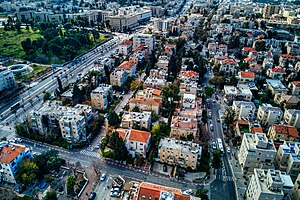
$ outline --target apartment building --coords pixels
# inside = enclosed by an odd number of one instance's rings
[[[126,71],[126,70],[120,68],[116,68],[110,75],[110,84],[113,86],[117,86],[121,87],[122,86],[126,83],[128,76],[128,75]]]
[[[147,77],[143,84],[143,88],[145,89],[148,88],[152,88],[160,90],[164,87],[167,86],[167,82],[166,79],[162,79],[154,77],[148,76],[150,77]]]
[[[91,92],[91,99],[92,107],[95,109],[103,110],[107,109],[109,104],[113,98],[112,96],[112,92],[113,90],[111,85],[101,84],[95,89]]]
[[[135,193],[134,194],[133,198],[129,200],[135,199],[138,200],[144,199],[163,200],[173,200],[177,199],[184,200],[200,200],[200,198],[190,196],[190,195],[183,194],[181,190],[177,188],[174,188],[155,184],[146,182],[141,182],[143,183],[139,184],[138,188],[134,188]]]
[[[185,109],[194,109],[196,106],[196,95],[194,94],[183,94],[182,101],[182,108]]]
[[[177,139],[186,138],[190,135],[194,138],[196,137],[197,133],[197,120],[192,118],[184,117],[174,116],[172,117],[171,126],[170,137],[176,138]]]
[[[161,79],[166,79],[167,77],[167,71],[166,71],[163,69],[151,69],[150,72],[149,76],[154,78]]]
[[[3,67],[0,66],[0,91],[2,91],[10,89],[15,87],[16,85],[13,73],[10,69]]]
[[[277,66],[273,68],[269,68],[267,71],[267,76],[273,79],[282,79],[283,75],[284,75],[286,74],[285,70],[281,67],[279,66]]]
[[[260,106],[259,107],[257,114],[257,117],[259,121],[260,121],[262,125],[267,125],[269,126],[273,124],[279,124],[283,116],[283,114],[282,110],[278,107],[273,107],[272,105],[268,104],[264,104]]]
[[[225,74],[234,75],[236,73],[237,69],[237,64],[235,60],[233,59],[226,59],[224,60],[223,60],[219,63],[221,64],[220,68],[220,72],[221,71]]]
[[[297,177],[300,172],[300,143],[298,142],[284,141],[284,143],[283,144],[279,146],[275,159],[275,165],[278,169],[287,173],[288,174],[293,177]]]
[[[282,93],[287,94],[288,90],[282,83],[280,80],[272,79],[266,79],[267,87],[272,93],[274,95],[278,93]]]
[[[300,174],[299,174],[295,182],[294,183],[294,190],[292,196],[292,200],[299,200],[300,198]]]
[[[251,101],[253,95],[249,87],[244,84],[243,85],[241,84],[236,87],[234,86],[224,85],[224,100],[228,102],[232,102],[234,100],[247,101]]]
[[[156,89],[152,88],[148,88],[141,90],[137,91],[136,96],[136,98],[160,98],[161,96],[161,90]]]
[[[199,144],[188,141],[185,141],[177,140],[173,138],[162,138],[164,139],[160,139],[158,150],[158,156],[160,160],[160,162],[165,163],[171,165],[178,165],[184,168],[188,168],[189,167],[194,170],[195,170],[200,163],[201,156],[202,152],[202,148]]]
[[[283,120],[284,123],[291,126],[296,126],[294,127],[300,128],[300,110],[292,109],[286,109],[284,113]]]
[[[121,63],[118,67],[119,69],[123,69],[127,72],[128,76],[134,76],[136,73],[137,62],[133,61],[125,61]]]
[[[268,136],[270,139],[277,140],[290,141],[294,141],[300,138],[296,127],[292,126],[278,124],[274,124],[269,128],[268,132]]]
[[[275,156],[277,152],[275,147],[273,143],[273,141],[267,139],[266,135],[263,133],[244,133],[243,139],[242,142],[238,156],[239,163],[240,163],[244,172],[248,173],[252,173],[254,168],[272,168],[273,166]]]
[[[62,137],[66,139],[70,142],[74,142],[85,141],[86,139],[86,125],[84,117],[80,115],[65,115],[59,120],[59,124],[62,136]]]
[[[133,98],[129,100],[129,104],[130,110],[131,110],[136,107],[140,108],[139,109],[139,111],[152,111],[156,114],[159,114],[160,110],[162,106],[162,99],[157,97],[150,98],[144,97],[136,97],[138,98]]]
[[[41,134],[46,134],[49,132],[56,132],[60,131],[63,136],[64,137],[72,139],[75,138],[72,141],[76,142],[81,139],[85,140],[86,135],[86,131],[85,124],[93,118],[93,114],[91,106],[84,105],[80,104],[76,105],[74,108],[70,107],[62,106],[62,102],[58,101],[46,101],[40,109],[33,111],[29,112],[27,118],[29,122],[30,127],[32,128],[34,132]],[[74,137],[70,135],[74,134]],[[72,128],[72,130],[68,129]]]
[[[240,120],[241,119],[243,118],[254,119],[255,115],[256,107],[254,103],[253,102],[241,101],[233,101],[233,103],[232,108],[235,113],[236,118]]]
[[[127,40],[123,42],[118,46],[118,53],[120,53],[124,55],[128,55],[130,54],[132,50],[133,42],[131,40]]]
[[[291,196],[293,189],[294,185],[292,181],[290,176],[285,174],[284,172],[280,172],[279,170],[267,169],[269,170],[258,169],[254,169],[254,173],[251,178],[250,181],[249,185],[246,191],[246,200],[264,200],[268,199],[277,200],[281,200],[286,196]]]
[[[289,88],[291,89],[292,95],[296,95],[300,96],[300,81],[294,81],[289,84]]]
[[[263,17],[266,18],[271,18],[273,14],[279,14],[280,10],[280,5],[272,4],[265,4],[265,6],[263,10]]]
[[[148,46],[150,51],[154,50],[155,44],[155,39],[153,35],[151,34],[135,34],[133,37],[133,47],[135,50],[138,46],[142,45],[143,46]]]
[[[3,141],[1,142],[0,143],[0,177],[2,181],[9,183],[16,184],[16,176],[18,165],[24,160],[31,157],[30,150],[24,146],[22,145],[6,142],[8,141]]]
[[[243,72],[239,72],[238,75],[239,82],[241,83],[254,82],[255,77],[255,73],[254,72],[242,71]]]
[[[164,19],[163,19],[157,18],[159,19],[155,19],[153,23],[154,23],[154,32],[164,32],[168,33],[170,28],[170,22],[168,20]]]
[[[125,128],[134,128],[132,127],[137,126],[140,128],[138,129],[143,129],[150,130],[151,128],[151,112],[144,111],[142,112],[124,112],[124,114],[122,116],[120,127]]]
[[[180,92],[179,95],[181,96],[186,93],[188,94],[192,94],[196,95],[197,94],[197,90],[198,88],[197,83],[196,81],[192,81],[188,79],[183,79],[183,82],[180,82],[180,84],[179,88]]]
[[[122,137],[125,142],[126,147],[130,154],[134,157],[137,155],[142,156],[145,158],[150,146],[151,138],[151,134],[150,132],[132,129],[117,129],[118,134],[119,132],[120,137]]]

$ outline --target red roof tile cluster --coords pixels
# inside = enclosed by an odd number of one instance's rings
[[[281,54],[280,57],[288,59],[296,59],[296,57],[289,54]]]
[[[280,66],[276,66],[275,68],[272,68],[272,72],[279,73],[281,73],[285,74],[284,68],[283,70]]]
[[[130,40],[125,40],[125,41],[120,44],[120,45],[124,46],[128,46],[133,44],[134,43]]]
[[[275,124],[273,125],[275,128],[276,133],[288,135],[295,138],[300,138],[299,134],[298,133],[297,128],[293,126],[289,126],[283,125]]]
[[[256,50],[254,48],[250,47],[244,47],[243,50],[244,54],[246,52],[250,52]]]
[[[226,60],[222,60],[221,63],[224,64],[228,63],[233,64],[235,64],[236,63],[234,59],[224,59]]]
[[[243,78],[255,78],[255,76],[254,72],[250,72],[242,71],[244,72],[240,72],[240,76]]]
[[[13,146],[6,146],[2,147],[2,149],[0,151],[0,163],[3,163],[8,164],[12,162],[15,158],[25,150],[25,147],[19,146],[15,146],[11,145]]]
[[[127,70],[131,70],[132,68],[135,64],[134,62],[130,61],[125,61],[121,63],[118,67],[119,68],[126,69]]]
[[[293,81],[292,84],[296,86],[296,87],[300,87],[300,81]]]
[[[133,129],[131,129],[130,133],[129,140],[134,141],[145,143],[147,143],[147,142],[151,136],[150,132],[137,130]]]
[[[197,72],[193,71],[189,70],[191,71],[185,71],[183,75],[185,76],[183,77],[197,77],[199,74]]]

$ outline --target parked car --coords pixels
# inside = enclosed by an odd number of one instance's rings
[[[120,193],[118,192],[111,192],[110,195],[112,197],[120,197]]]
[[[89,200],[94,200],[96,196],[96,192],[92,192],[89,197]]]
[[[227,153],[231,154],[230,153],[231,151],[230,147],[227,147]]]
[[[106,179],[106,174],[104,172],[101,176],[100,180],[103,181]]]
[[[215,149],[216,149],[216,143],[214,142],[212,142],[212,148]]]

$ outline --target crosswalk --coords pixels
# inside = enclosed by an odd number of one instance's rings
[[[98,153],[96,152],[94,152],[86,150],[82,150],[81,149],[80,154],[82,154],[94,157],[99,157]]]
[[[232,176],[227,176],[217,175],[216,178],[216,180],[229,181],[235,181],[235,178]]]

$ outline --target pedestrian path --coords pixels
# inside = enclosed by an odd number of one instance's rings
[[[99,154],[96,152],[86,150],[82,150],[81,149],[80,154],[82,154],[90,156],[99,158]]]

